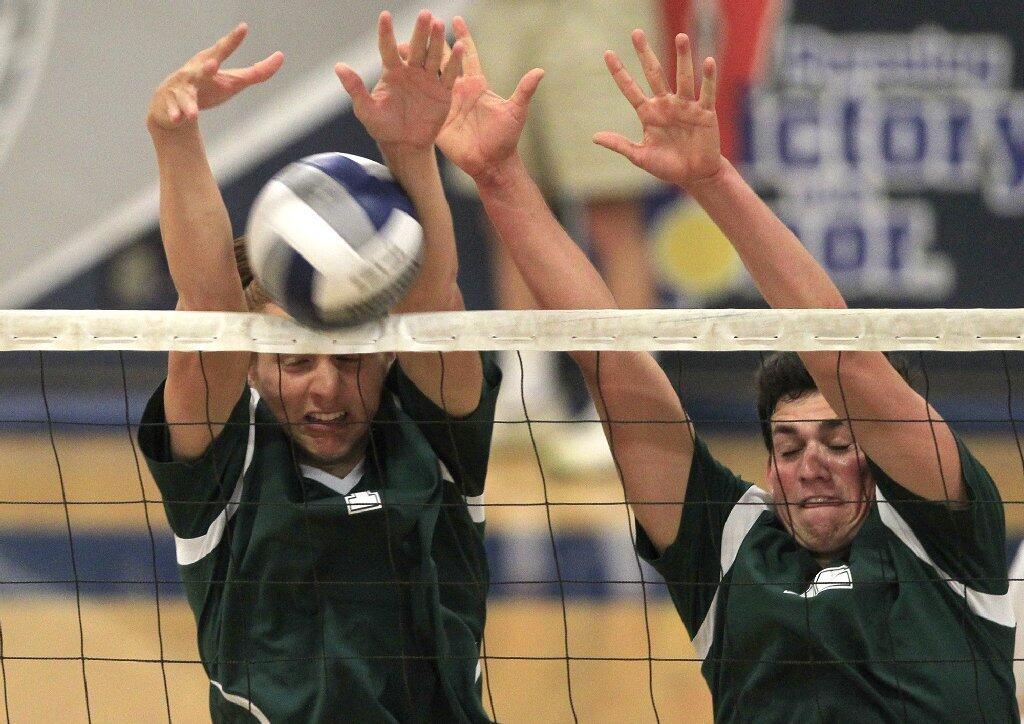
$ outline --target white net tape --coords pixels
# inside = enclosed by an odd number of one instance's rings
[[[959,309],[755,310],[729,309],[721,310],[632,310],[488,311],[399,315],[355,328],[316,332],[279,317],[257,314],[200,312],[55,310],[0,310],[0,351],[54,350],[211,351],[244,350],[248,351],[334,354],[387,351],[520,350],[578,351],[625,350],[704,351],[923,350],[946,351],[1024,350],[1024,309]]]

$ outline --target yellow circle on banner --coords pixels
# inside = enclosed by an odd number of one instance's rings
[[[656,262],[663,278],[687,296],[712,297],[725,293],[732,288],[742,268],[734,249],[719,228],[697,204],[687,199],[680,199],[669,206],[656,224],[653,235]]]

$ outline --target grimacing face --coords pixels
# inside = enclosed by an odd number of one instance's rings
[[[819,391],[810,391],[794,399],[779,399],[771,419],[773,450],[768,457],[766,479],[776,505],[776,513],[787,529],[799,543],[820,558],[828,558],[840,554],[847,549],[866,518],[874,497],[874,484],[864,454],[855,444],[849,424],[839,419]]]
[[[337,475],[344,475],[364,456],[370,423],[379,408],[383,384],[393,357],[384,353],[340,355],[283,355],[260,353],[254,355],[250,366],[249,381],[296,444],[302,461]],[[262,311],[280,316],[287,316],[275,305],[270,304]]]

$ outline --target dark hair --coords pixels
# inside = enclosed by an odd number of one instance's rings
[[[768,451],[772,451],[771,419],[779,401],[793,401],[811,392],[817,391],[817,386],[796,352],[776,352],[763,358],[756,373],[756,381],[758,393],[757,407],[763,440]],[[908,383],[913,384],[909,365],[904,358],[886,353],[886,357],[896,370]]]
[[[250,266],[247,254],[245,236],[241,236],[234,239],[233,245],[236,267],[238,271],[245,294],[247,305],[250,312],[260,311],[266,304],[273,301],[259,282],[255,278]]]

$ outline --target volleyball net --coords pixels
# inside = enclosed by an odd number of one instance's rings
[[[763,483],[766,457],[753,400],[753,370],[771,351],[888,351],[902,353],[919,380],[917,386],[988,469],[1000,489],[1010,560],[1024,530],[1024,458],[1020,437],[1024,381],[1024,310],[702,310],[474,312],[396,316],[358,328],[319,333],[266,315],[129,311],[9,311],[0,313],[0,678],[6,720],[190,720],[206,717],[209,679],[198,656],[195,625],[175,561],[175,545],[156,486],[146,469],[137,441],[142,406],[166,372],[166,352],[244,350],[278,355],[505,350],[513,364],[521,364],[520,352],[656,352],[698,432],[718,459],[751,483]],[[496,420],[485,495],[472,503],[484,510],[490,577],[487,624],[480,659],[484,705],[498,721],[673,720],[710,717],[710,696],[700,674],[704,656],[689,641],[661,577],[634,551],[635,525],[625,501],[613,458],[604,468],[573,469],[553,461],[544,441],[559,430],[598,421],[538,419],[524,399],[518,414]]]

